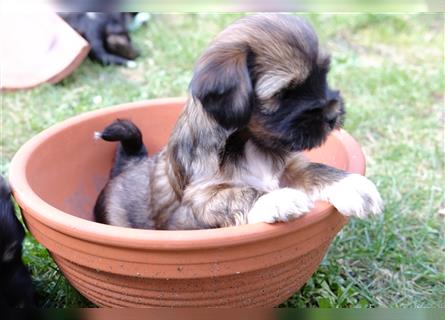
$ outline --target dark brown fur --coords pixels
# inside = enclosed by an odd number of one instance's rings
[[[313,189],[321,188],[328,184],[339,181],[347,175],[347,173],[341,170],[318,163],[312,163],[306,162],[302,159],[297,158],[288,162],[283,173],[282,180],[282,184],[286,186],[297,187],[303,189],[306,193],[311,193]]]

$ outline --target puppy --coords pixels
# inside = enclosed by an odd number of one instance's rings
[[[27,269],[22,262],[22,244],[25,234],[23,227],[15,215],[14,208],[11,198],[11,192],[8,185],[4,179],[0,175],[0,306],[5,307],[30,307],[34,306],[34,293],[31,278]]]
[[[290,15],[268,14],[245,17],[229,26],[218,35],[198,60],[190,86],[190,96],[166,147],[156,155],[148,158],[143,152],[140,133],[134,135],[135,126],[127,122],[123,131],[128,131],[128,135],[116,134],[113,139],[105,138],[108,127],[101,136],[106,140],[121,141],[111,178],[100,195],[94,211],[97,221],[113,225],[138,228],[163,229],[197,229],[227,227],[249,223],[286,221],[297,218],[309,211],[317,200],[328,201],[344,215],[362,218],[380,213],[382,209],[382,200],[373,183],[361,175],[348,173],[322,164],[307,162],[301,151],[320,146],[331,132],[342,125],[345,112],[341,94],[329,87],[326,79],[329,68],[329,56],[320,50],[317,37],[312,27],[302,18]],[[125,146],[131,143],[138,150],[127,152]],[[118,161],[127,158],[135,155],[132,161]]]
[[[88,12],[86,13],[58,13],[62,18],[83,37],[88,41],[91,47],[90,58],[105,65],[111,64],[124,65],[130,67],[136,66],[134,60],[140,55],[139,51],[133,46],[128,30],[128,26],[134,15],[133,13],[110,13]]]

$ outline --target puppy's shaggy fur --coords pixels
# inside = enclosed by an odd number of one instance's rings
[[[129,13],[118,13],[114,12],[110,13],[90,12],[78,13],[59,13],[60,16],[74,29],[89,42],[91,49],[89,54],[90,58],[105,65],[112,64],[132,66],[136,63],[133,60],[139,56],[139,52],[132,43],[128,30],[128,25],[135,14]]]
[[[121,141],[110,180],[99,197],[95,210],[96,221],[127,227],[159,229],[193,229],[225,227],[249,223],[284,221],[295,218],[309,211],[317,200],[328,200],[343,214],[361,217],[381,212],[382,203],[375,186],[363,176],[352,174],[320,164],[306,162],[300,151],[320,146],[331,131],[341,126],[344,114],[343,102],[339,92],[329,89],[326,78],[329,67],[329,57],[319,49],[317,36],[311,26],[304,20],[296,16],[272,14],[245,17],[232,24],[218,35],[197,62],[190,86],[190,96],[166,147],[158,154],[148,157],[143,149],[139,131],[128,121],[117,121],[101,134],[107,140]]]
[[[0,307],[33,307],[35,304],[32,282],[29,272],[22,261],[22,242],[25,236],[25,232],[21,224],[15,215],[14,207],[11,198],[11,191],[6,181],[0,175]]]

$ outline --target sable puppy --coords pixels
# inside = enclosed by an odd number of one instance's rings
[[[364,177],[305,160],[301,152],[321,145],[331,131],[341,126],[345,111],[340,93],[329,88],[326,79],[329,67],[329,57],[319,49],[317,35],[305,19],[290,15],[268,14],[245,17],[230,25],[217,36],[197,62],[190,86],[190,96],[166,147],[159,153],[119,169],[120,174],[111,178],[98,200],[96,214],[99,221],[110,224],[140,228],[173,229],[192,229],[226,227],[248,223],[286,221],[297,217],[309,211],[317,200],[329,201],[343,214],[362,218],[370,214],[379,214],[382,209],[382,201],[373,183]]]
[[[32,281],[28,271],[22,261],[22,244],[25,234],[22,226],[15,215],[14,208],[11,198],[11,192],[8,185],[4,179],[0,175],[0,306],[5,307],[30,307],[34,306],[34,293],[32,285]]]

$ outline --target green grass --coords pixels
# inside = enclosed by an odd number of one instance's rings
[[[367,174],[377,185],[387,205],[383,216],[365,221],[351,220],[335,240],[318,270],[307,284],[282,306],[295,307],[445,307],[445,217],[437,212],[445,206],[444,185],[444,127],[445,113],[443,101],[444,87],[444,28],[442,14],[396,15],[343,14],[337,15],[309,14],[308,18],[312,21],[324,46],[332,53],[331,84],[342,91],[348,112],[345,128],[361,143],[367,159]],[[38,132],[58,122],[80,113],[120,103],[158,97],[185,95],[194,62],[211,38],[239,15],[198,14],[180,15],[155,15],[148,25],[135,32],[134,37],[143,54],[134,70],[117,67],[102,67],[86,60],[71,76],[58,85],[45,85],[30,91],[2,94],[2,134],[0,171],[7,174],[10,159],[22,144]],[[78,307],[91,305],[72,288],[58,270],[45,249],[28,236],[24,248],[24,259],[31,269],[42,307]]]

